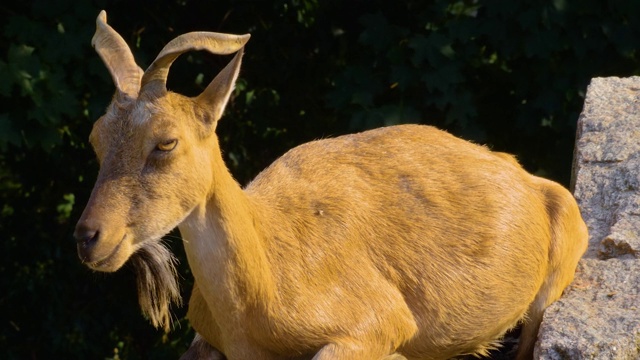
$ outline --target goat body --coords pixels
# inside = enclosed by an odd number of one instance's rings
[[[76,229],[80,258],[95,270],[115,271],[132,256],[139,264],[151,264],[141,280],[141,305],[157,326],[168,326],[168,303],[177,297],[171,259],[158,240],[175,226],[179,227],[195,282],[187,316],[198,333],[185,358],[272,359],[446,359],[463,354],[486,355],[509,329],[523,323],[518,358],[531,358],[543,310],[558,298],[573,278],[576,265],[587,247],[587,231],[572,194],[556,183],[526,173],[513,157],[470,143],[429,126],[413,125],[394,126],[304,144],[289,151],[255,178],[243,191],[224,165],[214,128],[226,105],[238,73],[243,46],[249,37],[209,33],[188,33],[169,43],[145,73],[136,66],[126,44],[106,23],[106,15],[100,14],[94,43],[119,88],[106,114],[96,122],[90,138],[102,166],[94,190]],[[184,51],[203,48],[214,53],[239,53],[199,97],[189,98],[167,91],[164,84],[170,63]]]

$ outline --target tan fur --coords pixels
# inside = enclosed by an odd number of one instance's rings
[[[95,124],[91,139],[101,164],[97,183],[76,231],[80,256],[92,269],[115,272],[138,249],[156,241],[178,225],[196,284],[190,301],[189,318],[198,335],[184,359],[261,359],[445,359],[464,354],[483,354],[497,345],[505,332],[524,321],[518,358],[531,358],[542,313],[572,280],[576,265],[587,246],[587,230],[572,195],[558,184],[527,174],[510,154],[495,153],[428,126],[402,125],[308,143],[288,151],[242,190],[225,166],[214,130],[237,76],[241,52],[198,98],[187,98],[154,85],[146,89],[143,79],[137,98],[120,89],[106,114]],[[159,152],[155,146],[175,138],[178,145],[171,151]],[[115,79],[120,73],[107,63]]]

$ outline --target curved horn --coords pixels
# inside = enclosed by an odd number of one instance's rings
[[[131,97],[137,97],[143,72],[141,68],[136,64],[132,52],[122,37],[111,27],[107,23],[107,17],[106,13],[103,9],[99,14],[96,21],[96,32],[92,39],[92,45],[101,58],[108,69],[118,90],[119,91],[126,94]]]
[[[142,79],[142,87],[154,86],[160,86],[162,90],[166,90],[166,84],[169,68],[178,56],[188,51],[195,50],[205,50],[215,54],[225,55],[234,53],[243,48],[249,39],[251,35],[237,35],[209,32],[191,32],[177,37],[171,41],[165,46],[157,57],[144,73]]]

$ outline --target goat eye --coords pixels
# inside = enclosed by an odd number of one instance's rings
[[[177,146],[178,140],[176,139],[171,139],[169,140],[163,141],[157,144],[155,149],[161,151],[166,152],[171,151]]]

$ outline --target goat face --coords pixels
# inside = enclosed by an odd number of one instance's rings
[[[120,268],[133,253],[148,241],[156,241],[177,226],[198,203],[207,197],[207,192],[211,187],[211,174],[203,170],[210,169],[210,156],[218,145],[212,125],[199,119],[205,118],[196,101],[173,93],[167,92],[156,98],[141,97],[135,100],[124,97],[114,99],[106,114],[95,123],[90,139],[100,163],[100,171],[88,204],[76,228],[79,257],[92,269],[104,271],[114,271]]]
[[[144,74],[136,64],[129,48],[124,41],[106,22],[106,15],[103,11],[97,19],[97,30],[92,42],[111,74],[117,89],[116,93],[105,114],[95,123],[90,139],[101,165],[97,180],[87,205],[76,227],[75,236],[78,242],[78,251],[80,259],[94,270],[114,271],[120,268],[132,254],[154,243],[180,223],[199,203],[205,201],[212,186],[211,162],[219,151],[215,128],[229,98],[239,71],[243,47],[250,37],[215,33],[197,32],[182,35],[168,43]],[[166,91],[166,79],[170,65],[181,54],[190,50],[206,50],[215,54],[237,53],[233,59],[215,78],[202,94],[192,99]]]

